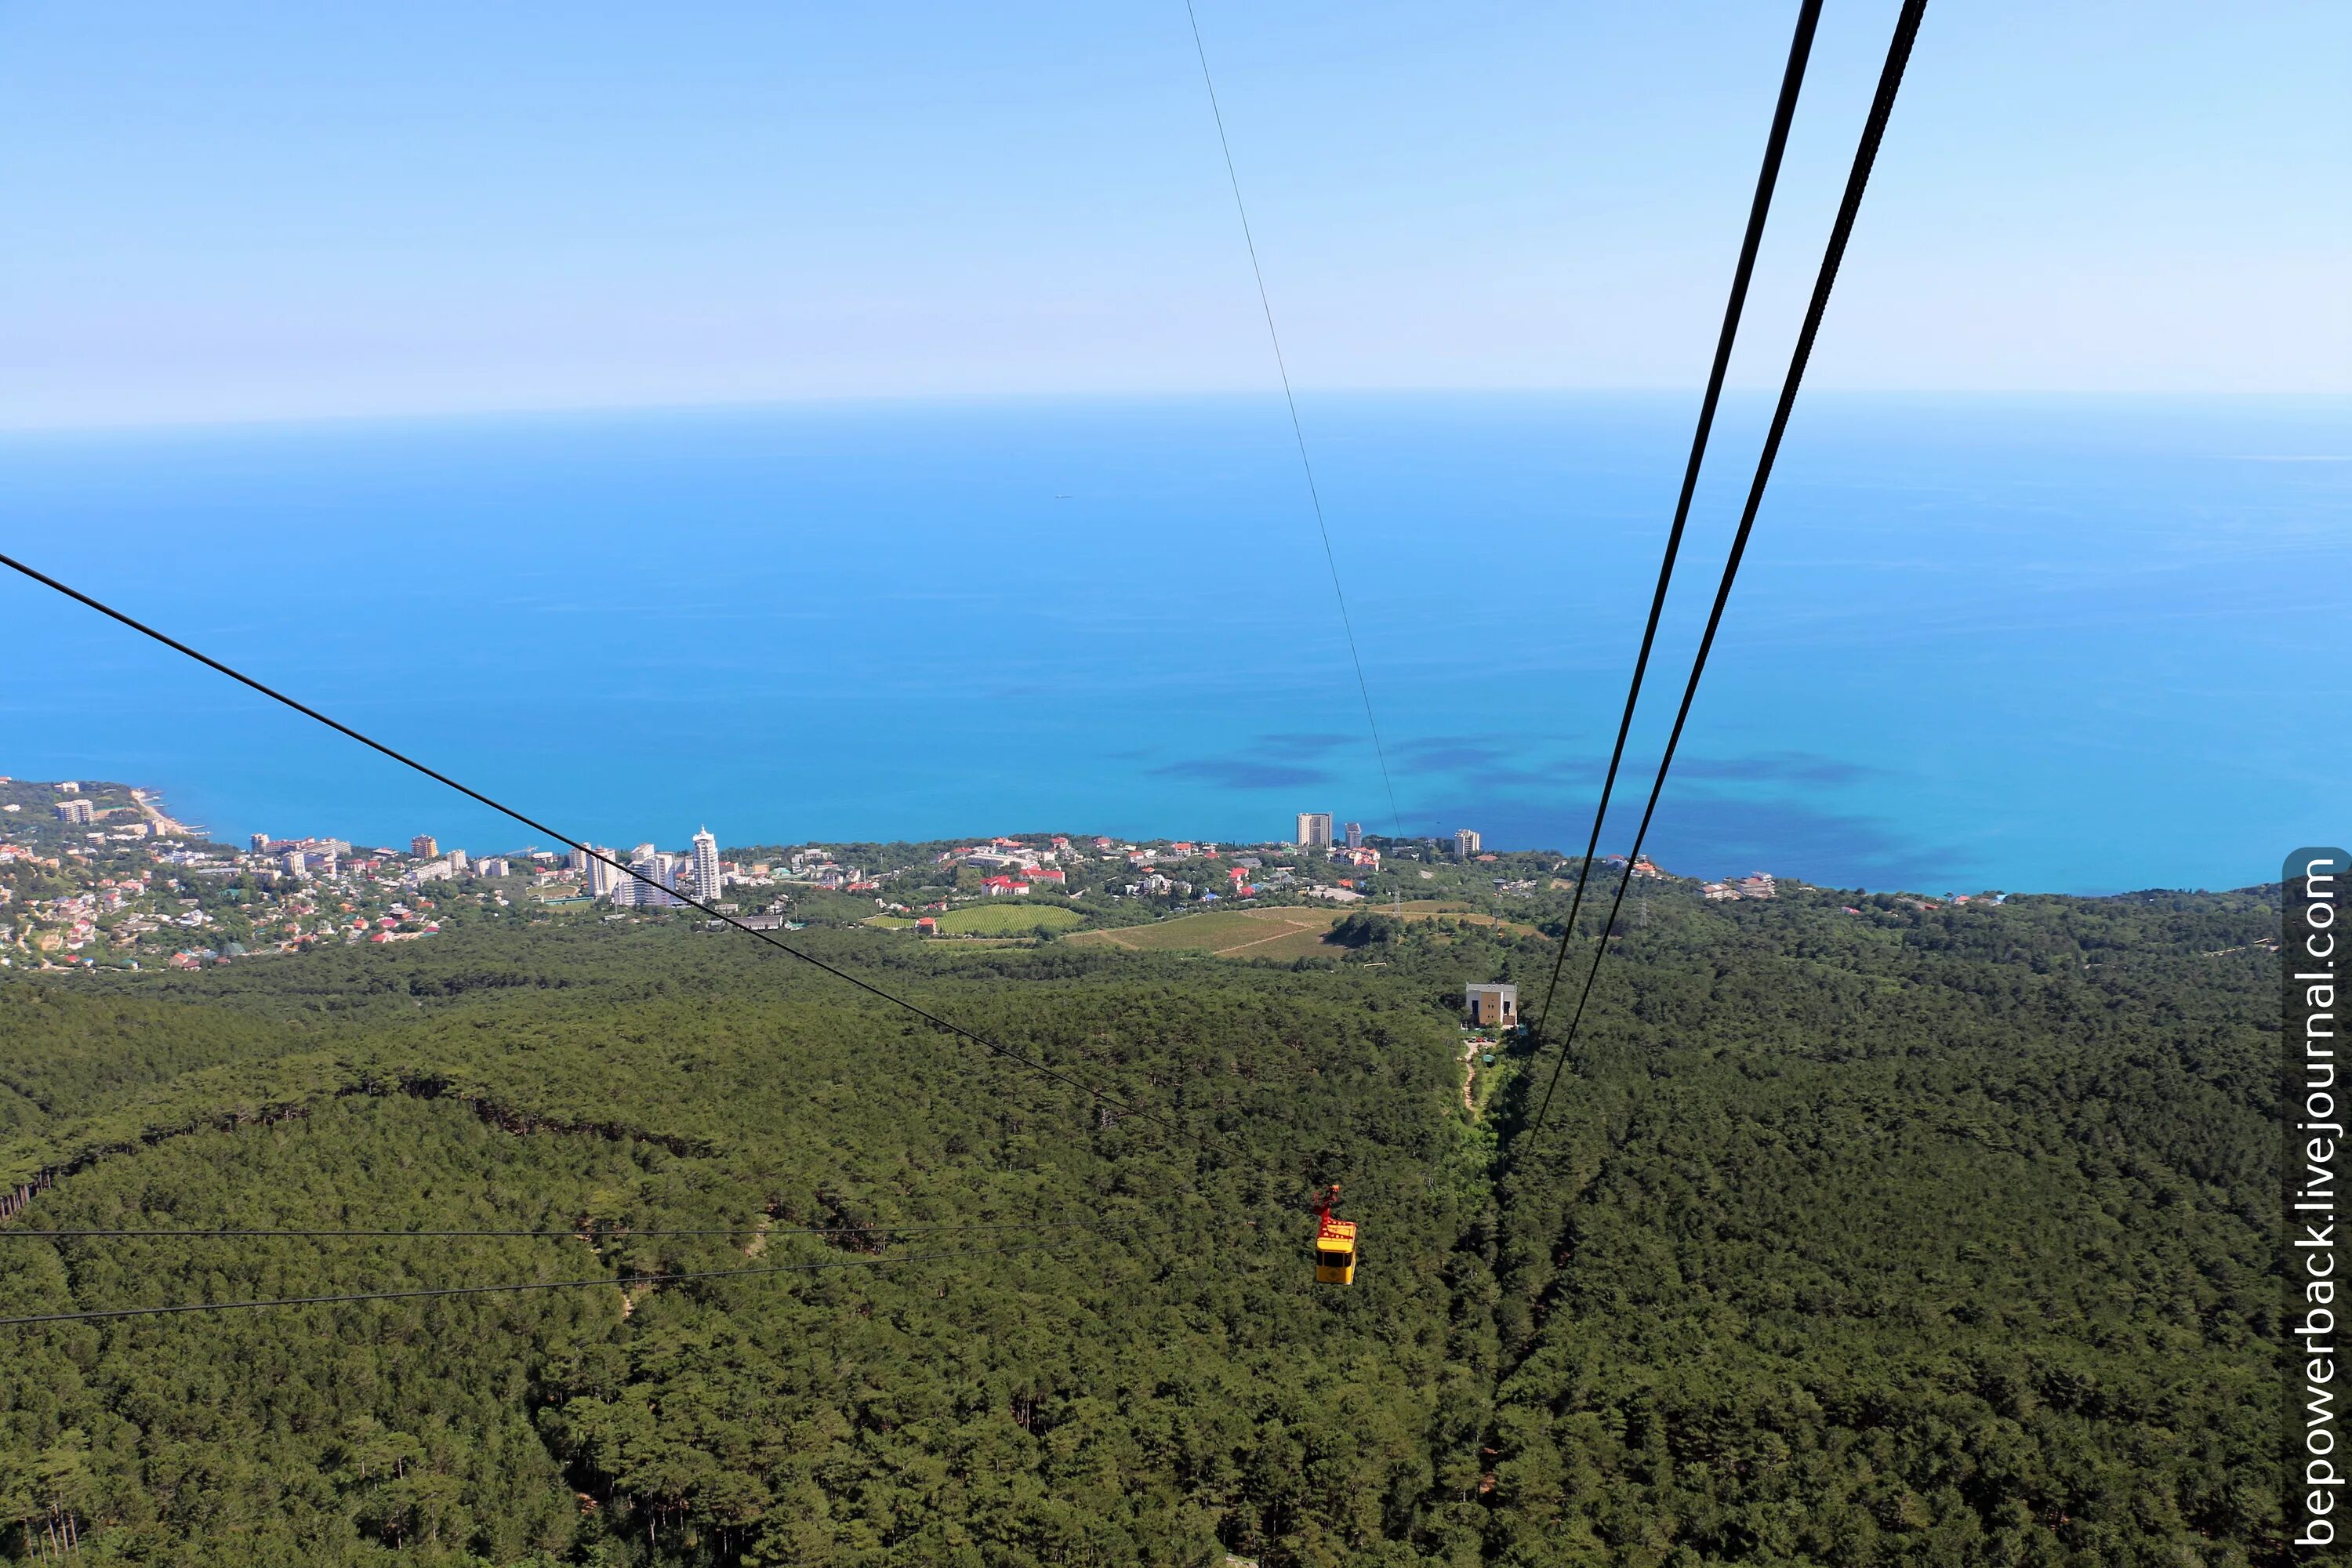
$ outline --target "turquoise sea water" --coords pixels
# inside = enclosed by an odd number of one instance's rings
[[[1056,829],[1265,839],[1310,808],[1388,831],[1391,818],[1279,403],[1232,398],[871,405],[9,437],[0,443],[0,535],[14,552],[568,830],[614,843],[682,841],[701,823],[730,844]],[[2100,890],[2270,880],[2287,847],[2342,837],[2347,665],[2336,637],[2352,551],[2352,402],[1814,397],[1800,409],[1652,843],[1669,869],[1713,874],[1758,868],[1872,888]],[[1304,411],[1406,831],[1480,827],[1493,847],[1580,845],[1679,477],[1689,396],[1316,395]],[[0,586],[0,773],[147,780],[215,829],[512,847],[528,835],[13,576]],[[1638,753],[1655,753],[1752,460],[1763,407],[1740,404],[1718,435]]]

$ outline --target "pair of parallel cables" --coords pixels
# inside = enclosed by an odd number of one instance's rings
[[[1724,616],[1924,15],[1926,0],[1903,0],[1870,109],[1738,522],[1646,803],[1544,1093],[1525,1136],[1539,1131],[1570,1056]],[[1533,1032],[1535,1052],[1543,1049],[1556,996],[1652,653],[1726,376],[1820,14],[1821,0],[1801,0],[1795,32],[1722,327],[1655,588],[1561,940]]]

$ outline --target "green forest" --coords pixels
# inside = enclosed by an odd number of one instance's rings
[[[793,940],[1062,1077],[1030,1070],[739,934],[676,921],[518,921],[188,972],[0,981],[0,1186],[34,1192],[0,1230],[0,1316],[523,1282],[592,1286],[0,1328],[0,1554],[99,1564],[1220,1565],[2183,1564],[2278,1563],[2278,1372],[2275,891],[1948,904],[1799,889],[1725,904],[1668,881],[1629,904],[1573,1056],[1506,1037],[1465,1106],[1462,984],[1511,979],[1536,1012],[1569,901],[1558,885],[1512,905],[1513,926],[1355,917],[1321,955],[1261,962],[1050,940],[1002,947],[819,925]],[[1312,1284],[1310,1193],[1334,1180],[1362,1232],[1353,1289]],[[529,1237],[37,1237],[30,1230],[544,1231]]]

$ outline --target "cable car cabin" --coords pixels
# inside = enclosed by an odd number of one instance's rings
[[[1357,1226],[1354,1222],[1332,1219],[1326,1215],[1321,1222],[1315,1241],[1315,1279],[1318,1284],[1351,1286],[1355,1268]]]
[[[1357,1226],[1354,1222],[1340,1220],[1332,1215],[1339,1196],[1339,1184],[1334,1183],[1318,1194],[1316,1207],[1318,1224],[1313,1249],[1316,1283],[1351,1286],[1355,1266]]]

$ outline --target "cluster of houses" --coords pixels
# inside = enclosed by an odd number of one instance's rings
[[[1098,836],[1088,844],[1094,858],[1125,865],[1135,879],[1112,883],[1105,889],[1114,895],[1197,897],[1202,901],[1253,897],[1263,891],[1297,886],[1297,873],[1285,866],[1267,870],[1258,854],[1227,855],[1217,842],[1176,840],[1164,846],[1138,846]],[[938,865],[971,868],[984,873],[980,890],[987,897],[1021,897],[1072,891],[1068,863],[1087,858],[1087,852],[1065,837],[1053,837],[1044,845],[1005,837],[950,848],[937,855]],[[1223,859],[1224,884],[1203,887],[1171,873],[1180,863]],[[1335,852],[1332,858],[1349,865],[1378,868],[1379,851],[1362,848]]]
[[[520,857],[499,855],[477,858],[458,847],[442,851],[430,835],[413,838],[405,867],[394,866],[401,853],[389,847],[356,849],[347,841],[333,837],[278,838],[257,832],[249,837],[247,853],[239,858],[242,868],[272,871],[291,879],[332,881],[353,877],[373,881],[383,879],[388,867],[400,884],[413,891],[429,883],[471,877],[494,880],[515,873],[516,861],[544,873],[562,864],[562,858],[550,851],[527,852]]]
[[[1775,879],[1769,873],[1757,871],[1744,878],[1703,883],[1701,891],[1706,899],[1712,900],[1727,900],[1742,899],[1769,900],[1775,894]]]
[[[338,839],[275,840],[256,834],[245,854],[222,855],[207,847],[155,844],[152,834],[146,846],[110,842],[104,851],[68,847],[59,856],[20,843],[0,841],[0,866],[23,862],[80,883],[68,893],[31,901],[19,930],[0,923],[0,942],[11,942],[43,964],[89,968],[103,959],[137,967],[132,952],[159,956],[173,968],[188,969],[247,956],[250,951],[291,952],[326,939],[382,943],[428,934],[439,926],[400,901],[383,902],[399,874],[385,862],[398,858],[393,850],[355,851]],[[207,910],[204,897],[165,895],[195,892],[195,882],[228,881],[247,871],[274,876],[278,891],[266,900],[232,888],[220,897],[241,912],[231,931],[220,931],[226,914]],[[500,875],[504,860],[474,865],[474,874]],[[0,886],[0,908],[14,902],[14,894]],[[330,900],[337,912],[321,917],[321,904]]]
[[[880,882],[863,867],[835,863],[828,850],[814,847],[793,853],[784,866],[782,879],[803,885],[845,892],[865,892],[878,889]],[[721,872],[727,881],[761,886],[775,879],[773,868],[764,862],[745,868],[721,861]]]
[[[981,888],[988,897],[1027,897],[1037,891],[1067,892],[1067,874],[1056,862],[1075,853],[1069,838],[1054,837],[1047,847],[1032,847],[1015,839],[999,837],[983,843],[940,852],[938,864],[968,867],[985,872]],[[1108,847],[1109,840],[1096,840],[1098,847]]]
[[[87,885],[68,893],[27,901],[21,934],[8,924],[0,924],[0,942],[14,936],[45,963],[88,965],[94,961],[80,954],[94,943],[102,944],[108,936],[96,923],[101,917],[118,914],[150,895],[149,873],[142,868],[117,875],[94,875]],[[135,912],[112,928],[119,941],[135,940],[173,928],[197,929],[212,922],[194,900],[184,900],[177,914],[160,910]],[[89,861],[78,852],[66,858],[44,854],[30,845],[0,841],[0,865],[22,864],[68,876]],[[0,910],[15,904],[15,892],[0,885]]]

